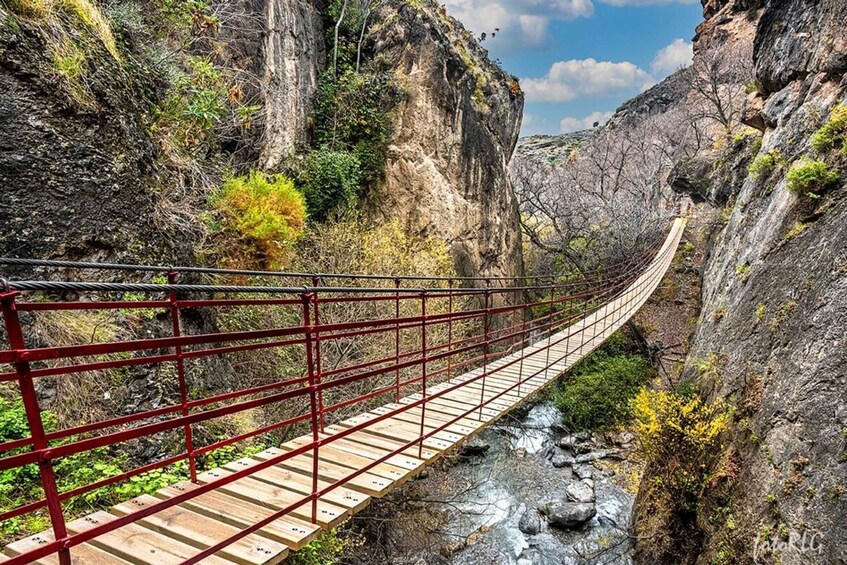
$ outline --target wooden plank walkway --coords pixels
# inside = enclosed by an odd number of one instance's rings
[[[311,524],[311,503],[304,504],[284,517],[233,544],[202,563],[251,565],[274,564],[311,541],[324,529],[332,528],[416,475],[438,457],[453,450],[506,413],[518,407],[606,341],[640,309],[657,288],[671,264],[687,221],[677,218],[666,241],[649,268],[616,299],[565,330],[527,348],[489,363],[485,381],[467,382],[483,374],[483,367],[427,389],[430,396],[463,383],[467,384],[426,403],[425,431],[431,432],[473,409],[470,413],[423,442],[423,448],[410,447],[356,477],[351,476],[419,437],[422,408],[416,406],[319,448],[318,486],[319,490],[339,481],[344,483],[317,500],[317,524]],[[73,565],[177,564],[305,498],[312,492],[312,452],[295,457],[76,546],[70,550]],[[75,534],[200,487],[188,481],[159,490],[155,496],[142,496],[67,524],[70,532]],[[198,476],[198,483],[207,484],[313,442],[310,434]],[[421,400],[421,394],[415,394],[327,428],[320,437],[327,440],[358,425]],[[49,531],[8,545],[0,561],[23,554],[55,539]],[[59,564],[58,556],[37,560],[38,564]]]

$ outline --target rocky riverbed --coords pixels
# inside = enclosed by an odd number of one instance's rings
[[[373,509],[353,522],[353,528],[364,533],[362,548],[355,550],[352,561],[361,563],[460,564],[498,563],[522,565],[538,564],[629,563],[630,540],[629,527],[638,469],[630,456],[634,438],[626,432],[607,436],[596,434],[570,434],[559,425],[560,413],[552,405],[540,404],[483,432],[455,457],[428,471],[425,476],[374,505]]]

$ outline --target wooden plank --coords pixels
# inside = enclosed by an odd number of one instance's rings
[[[278,487],[247,477],[225,485],[221,485],[217,490],[237,498],[276,510],[283,510],[306,499],[303,495],[282,487]],[[335,527],[345,521],[350,515],[349,510],[318,500],[317,505],[317,523],[327,529]],[[198,481],[202,483],[210,483],[233,473],[224,469],[217,469],[198,475]],[[311,521],[312,509],[312,502],[307,502],[297,507],[289,513],[303,520]]]
[[[437,407],[443,407],[445,411],[449,411],[455,415],[465,414],[465,417],[480,417],[480,410],[469,403],[452,400],[445,397],[441,397],[428,400],[427,404],[428,408]],[[486,422],[490,422],[496,419],[501,415],[500,411],[485,407],[483,407],[482,416]],[[405,398],[400,400],[401,403],[410,404],[418,400],[413,398]]]
[[[344,482],[348,487],[372,496],[381,497],[393,488],[394,481],[369,473],[350,478],[352,471],[344,467],[323,461],[319,461],[318,468],[318,479],[331,483]],[[312,477],[314,467],[311,459],[303,455],[299,455],[278,463],[278,466]],[[276,448],[272,448],[256,454],[254,458],[264,461],[278,457],[285,452]]]
[[[139,519],[136,523],[165,536],[202,550],[216,545],[240,533],[240,529],[178,506],[174,506]],[[221,550],[218,555],[240,565],[274,565],[279,563],[288,555],[288,548],[284,545],[256,535],[250,534]],[[119,516],[133,514],[143,509],[161,503],[161,500],[149,495],[145,495],[117,505],[112,508],[113,513]]]
[[[177,565],[199,553],[196,548],[160,534],[137,524],[129,524],[90,540],[90,544],[138,565]],[[80,533],[91,529],[99,525],[113,521],[116,517],[103,510],[67,524],[68,531],[72,533]],[[231,561],[216,555],[207,558],[202,561],[213,565],[231,565]]]
[[[374,422],[362,431],[374,435],[385,437],[391,439],[395,438],[407,441],[412,441],[420,438],[420,426],[389,418],[378,422]],[[439,432],[430,438],[423,440],[423,445],[442,451],[446,451],[464,438],[460,435],[444,432]],[[354,427],[365,421],[374,419],[373,415],[365,414],[359,417],[341,422],[339,425],[343,427]]]
[[[252,478],[291,490],[306,495],[310,495],[312,491],[312,479],[299,473],[275,466],[250,474]],[[369,505],[371,498],[366,494],[344,487],[340,487],[324,495],[319,499],[348,509],[353,513],[360,511]],[[257,459],[244,458],[223,466],[225,469],[236,472],[259,465],[261,461]],[[329,487],[330,483],[319,480],[318,485],[319,490]]]
[[[369,447],[373,447],[384,448],[390,452],[393,452],[403,447],[408,442],[403,442],[380,437],[364,433],[361,431],[357,431],[343,437],[343,439],[353,443],[362,444]],[[438,456],[440,452],[425,447],[423,450],[419,451],[418,446],[405,447],[400,453],[428,461]],[[338,426],[327,426],[324,431],[330,436],[339,433],[348,431],[348,429]]]
[[[239,528],[249,527],[265,519],[273,514],[272,510],[217,491],[212,491],[182,503],[181,505],[194,511]],[[283,543],[293,549],[299,549],[314,539],[320,533],[320,526],[313,524],[290,515],[279,518],[256,533],[271,540]],[[160,498],[171,498],[201,487],[186,481],[160,490],[155,495]]]
[[[320,446],[319,455],[322,460],[330,461],[345,467],[357,470],[368,466],[382,458],[368,458],[359,453],[352,453],[337,449],[331,443]],[[381,462],[370,468],[371,473],[388,478],[396,482],[404,482],[406,478],[416,467],[409,469],[393,465],[389,462]],[[312,442],[304,438],[298,438],[283,445],[279,448],[285,451],[296,450]],[[310,451],[304,454],[308,457],[312,457],[314,452]]]
[[[358,455],[373,460],[383,460],[390,453],[394,452],[396,449],[390,449],[386,447],[373,446],[369,446],[359,443],[348,441],[344,438],[340,439],[336,439],[329,435],[321,434],[318,436],[323,440],[330,440],[329,446],[344,452]],[[402,454],[393,455],[386,461],[391,464],[400,468],[416,473],[426,465],[425,461],[416,457],[400,453]]]
[[[102,550],[85,542],[70,549],[71,565],[129,565],[130,562]],[[9,557],[19,556],[36,549],[42,545],[56,540],[52,533],[48,531],[12,543],[6,546],[5,551]],[[57,555],[52,555],[35,561],[35,565],[59,565],[59,559]],[[8,559],[0,555],[0,562]]]
[[[408,409],[402,412],[397,413],[393,418],[409,423],[419,425],[423,413],[425,416],[425,427],[428,429],[436,429],[450,423],[444,430],[465,437],[472,435],[476,435],[483,427],[482,423],[478,421],[472,421],[462,418],[454,422],[455,417],[446,416],[436,411],[430,410],[428,405],[425,414],[420,407]],[[396,405],[392,404],[373,410],[372,413],[376,415],[383,415],[392,412],[396,412],[401,405]]]
[[[408,408],[406,405],[392,403],[372,411],[378,414],[405,408],[404,413],[412,415],[419,415],[421,411],[421,407]],[[480,430],[484,428],[485,424],[477,419],[465,418],[461,418],[453,422],[457,425],[474,430]],[[436,411],[433,415],[434,420],[445,423],[453,421],[457,417],[447,415]],[[429,404],[427,402],[427,415],[431,412]]]

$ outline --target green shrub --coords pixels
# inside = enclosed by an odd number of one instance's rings
[[[396,86],[393,76],[390,72],[360,72],[348,71],[336,77],[328,71],[322,78],[315,105],[316,142],[319,147],[328,147],[334,150],[344,150],[355,153],[360,162],[363,184],[372,185],[383,178],[388,144],[392,129],[391,112],[402,97],[402,90]]]
[[[8,7],[15,13],[22,16],[35,19],[44,19],[53,12],[55,3],[53,0],[5,0]]]
[[[335,565],[340,562],[343,553],[345,548],[344,542],[339,538],[336,530],[332,529],[311,542],[293,554],[289,559],[290,565]]]
[[[814,134],[811,140],[812,146],[818,151],[823,152],[833,148],[840,147],[843,153],[847,155],[847,105],[840,105],[832,109],[828,122]]]
[[[767,175],[777,168],[785,165],[786,161],[778,149],[771,149],[768,153],[758,156],[748,168],[748,172],[755,178],[759,178]]]
[[[563,414],[563,424],[569,428],[578,431],[612,428],[627,423],[632,417],[630,402],[640,389],[649,382],[653,374],[652,368],[643,357],[626,352],[622,343],[618,340],[597,351],[578,364],[571,373],[570,377],[557,388],[553,395],[554,402]]]
[[[167,97],[157,110],[155,116],[154,131],[162,134],[164,139],[170,139],[180,148],[191,149],[204,142],[216,126],[226,115],[229,109],[228,100],[228,85],[221,73],[209,59],[194,56],[187,59],[186,70],[177,74]]]
[[[840,179],[839,175],[837,171],[831,170],[825,162],[807,158],[803,158],[793,164],[786,176],[788,183],[787,188],[798,195],[804,195],[812,197],[817,197],[817,192],[825,189]]]
[[[360,191],[361,177],[360,162],[356,155],[345,151],[334,151],[324,149],[313,152],[309,155],[302,170],[298,176],[298,183],[304,193],[310,219],[320,223],[331,219],[336,219],[356,204]]]
[[[230,177],[226,179],[221,189],[212,195],[210,202],[224,219],[224,227],[249,243],[269,265],[283,264],[287,259],[295,242],[301,238],[304,232],[306,217],[305,201],[303,196],[295,187],[291,180],[283,176],[269,177],[261,172],[253,172],[245,176]]]

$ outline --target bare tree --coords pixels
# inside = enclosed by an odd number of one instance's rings
[[[542,257],[535,267],[541,270],[561,269],[562,263],[579,272],[601,268],[624,261],[645,248],[659,237],[671,208],[670,204],[675,198],[666,184],[667,176],[676,161],[695,152],[700,143],[700,135],[691,125],[691,117],[686,111],[674,109],[663,114],[641,118],[637,123],[604,129],[560,162],[553,164],[543,158],[520,156],[512,163],[512,177],[522,210],[522,230],[532,245],[551,257]]]
[[[360,70],[362,54],[362,49],[369,20],[373,12],[374,11],[384,4],[385,0],[360,0],[359,8],[362,21],[361,29],[359,39],[357,45],[357,49],[356,72],[358,73]]]
[[[333,74],[337,76],[338,53],[340,29],[342,25],[346,15],[349,0],[343,0],[341,11],[334,30],[334,42],[333,65]]]
[[[730,132],[739,123],[748,87],[754,80],[753,50],[752,41],[741,41],[725,46],[708,48],[698,53],[693,64],[693,71],[690,75],[692,91],[700,102],[698,106],[700,113],[698,117],[719,124],[726,132]]]

